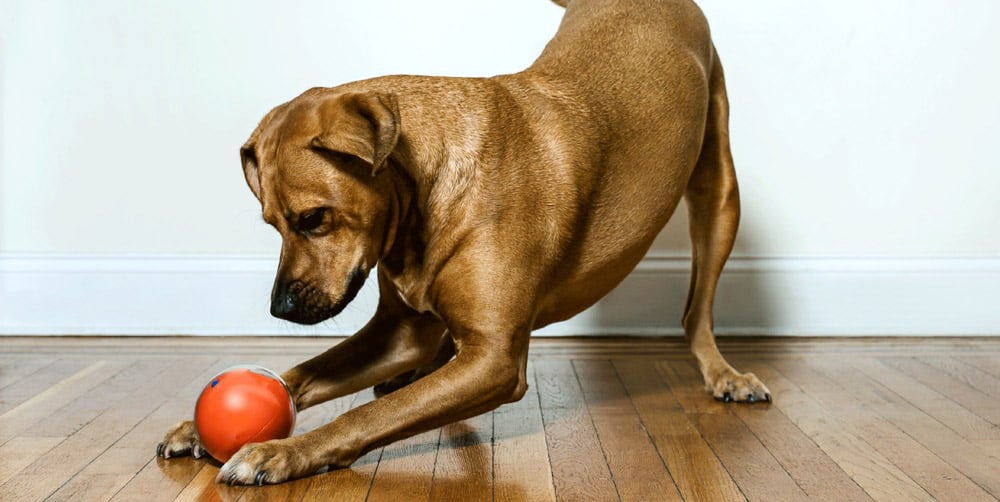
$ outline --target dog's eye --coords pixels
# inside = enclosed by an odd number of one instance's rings
[[[306,233],[316,232],[327,220],[329,212],[329,208],[317,208],[301,213],[297,221],[296,227],[299,232]]]

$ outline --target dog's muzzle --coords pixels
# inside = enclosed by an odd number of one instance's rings
[[[275,317],[297,323],[308,325],[316,324],[339,314],[355,297],[365,282],[366,274],[359,269],[354,269],[348,278],[344,294],[336,301],[331,301],[330,297],[322,290],[300,280],[284,281],[276,282],[272,295],[270,312]]]

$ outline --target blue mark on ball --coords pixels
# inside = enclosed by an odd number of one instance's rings
[[[220,382],[218,381],[220,380],[216,379],[211,382],[211,387],[213,388]]]

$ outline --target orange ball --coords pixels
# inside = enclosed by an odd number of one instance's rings
[[[195,426],[202,445],[211,456],[222,462],[226,462],[245,444],[289,437],[293,431],[296,415],[295,404],[287,387],[279,375],[265,368],[254,365],[242,365],[229,368],[212,378],[199,396],[195,410]]]

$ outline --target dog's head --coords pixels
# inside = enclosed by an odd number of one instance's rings
[[[399,137],[399,114],[394,95],[368,92],[339,93],[329,89],[314,89],[270,111],[240,150],[246,182],[261,203],[264,220],[278,230],[283,240],[280,261],[272,292],[271,313],[277,317],[304,324],[315,324],[336,315],[353,299],[386,246],[392,200],[390,183],[382,173]]]

